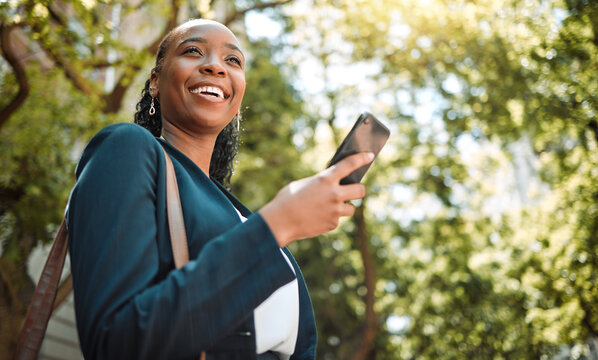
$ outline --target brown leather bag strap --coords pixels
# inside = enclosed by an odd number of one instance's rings
[[[43,340],[52,311],[60,278],[65,260],[67,248],[67,234],[65,221],[64,218],[57,234],[37,286],[36,286],[23,328],[20,334],[15,355],[15,359],[22,360],[37,359],[40,347]]]
[[[172,162],[172,161],[164,148],[163,147],[166,163],[166,172],[167,210],[172,250],[176,268],[178,269],[185,265],[189,260],[187,239],[182,209],[176,176]]]
[[[172,250],[176,269],[180,268],[189,262],[188,245],[182,209],[176,176],[172,162],[170,157],[163,147],[166,163],[166,172],[167,210]],[[206,360],[206,352],[202,351],[198,360]]]

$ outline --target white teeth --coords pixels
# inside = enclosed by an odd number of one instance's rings
[[[195,94],[208,93],[215,94],[220,98],[224,98],[224,94],[222,90],[216,87],[208,86],[201,86],[201,87],[190,89],[190,93],[191,92]]]

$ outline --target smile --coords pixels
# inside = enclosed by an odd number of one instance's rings
[[[194,88],[190,88],[189,91],[194,94],[212,96],[216,98],[222,99],[226,99],[231,96],[229,95],[224,93],[223,90],[217,87],[211,86],[201,86]]]

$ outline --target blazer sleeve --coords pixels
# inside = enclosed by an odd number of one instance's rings
[[[165,276],[159,276],[158,222],[164,215],[156,205],[164,183],[164,157],[160,144],[144,129],[132,123],[108,126],[94,137],[84,151],[77,169],[77,182],[71,194],[67,214],[71,263],[74,285],[76,318],[82,350],[87,359],[180,358],[194,358],[233,331],[252,314],[255,307],[281,286],[296,277],[280,254],[276,241],[264,220],[257,214],[208,242],[196,258],[179,270],[172,270]]]

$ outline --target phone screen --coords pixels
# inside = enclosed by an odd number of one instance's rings
[[[328,168],[348,156],[360,152],[372,152],[376,156],[385,144],[390,134],[390,130],[370,113],[364,112],[359,117],[351,130],[339,147],[329,163]],[[371,164],[370,163],[354,171],[349,175],[341,180],[342,185],[355,183],[359,183],[369,168]]]

